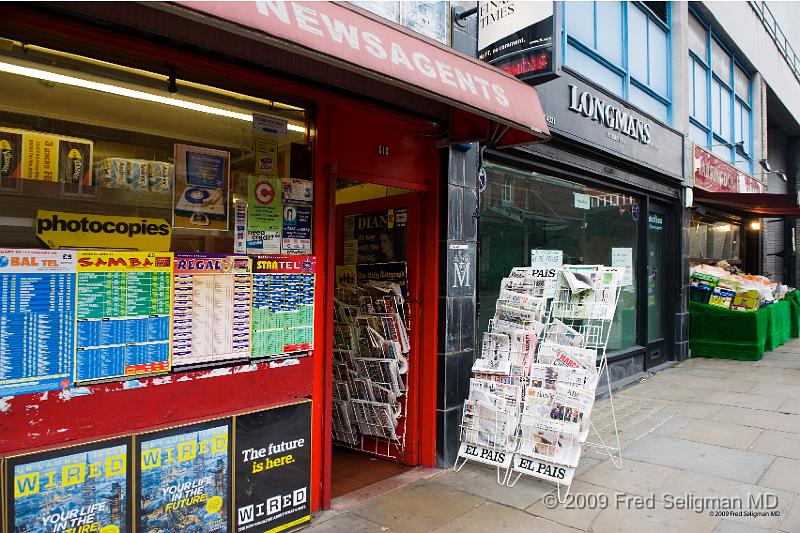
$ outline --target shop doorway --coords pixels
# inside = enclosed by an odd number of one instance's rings
[[[672,323],[670,309],[671,282],[675,274],[674,259],[673,219],[669,209],[665,206],[651,202],[648,209],[647,230],[647,251],[646,274],[647,324],[646,329],[647,351],[645,365],[647,370],[658,366],[670,360],[669,348],[672,331]]]
[[[419,393],[420,329],[414,321],[420,316],[420,204],[421,194],[395,187],[337,179],[335,217],[335,266],[332,403],[331,497],[336,497],[355,491],[401,473],[417,465],[419,461]]]

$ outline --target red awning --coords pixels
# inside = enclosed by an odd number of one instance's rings
[[[270,44],[286,46],[307,56],[403,87],[408,90],[451,106],[451,142],[489,142],[495,146],[502,147],[538,142],[549,138],[549,132],[536,89],[498,69],[426,38],[418,36],[394,24],[372,16],[360,9],[331,2],[223,2],[179,1],[175,4],[215,18],[206,20],[208,24],[221,25],[218,19],[257,31]]]
[[[745,216],[774,218],[787,217],[800,217],[800,207],[798,203],[798,196],[790,194],[748,193],[716,192],[710,192],[695,187],[694,196],[697,203],[721,209]]]

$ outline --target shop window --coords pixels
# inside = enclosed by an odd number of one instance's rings
[[[740,263],[740,244],[741,226],[733,221],[722,220],[707,216],[703,216],[693,212],[689,238],[690,260],[693,264],[714,263],[723,260],[735,265]]]
[[[638,4],[627,2],[565,2],[565,63],[572,68],[661,120],[668,121],[671,95],[669,72],[669,42],[668,3],[660,2]]]
[[[563,251],[565,264],[611,264],[612,248],[630,248],[633,259],[633,285],[624,288],[609,342],[609,349],[618,350],[637,345],[636,268],[639,200],[633,196],[602,188],[590,187],[534,172],[527,172],[492,163],[487,163],[487,188],[481,203],[479,281],[480,311],[478,331],[486,331],[489,319],[493,316],[501,280],[514,266],[530,266],[531,249],[557,249]],[[525,192],[528,200],[525,208],[503,203],[489,193],[494,183],[496,187],[514,180],[518,193]]]
[[[197,366],[236,364],[308,350],[313,332],[309,303],[294,303],[290,312],[295,325],[268,329],[263,325],[276,314],[262,301],[258,310],[248,261],[228,257],[245,253],[311,253],[311,181],[311,170],[305,108],[160,73],[149,72],[14,42],[0,55],[0,140],[3,162],[0,184],[0,248],[53,248],[102,250],[110,255],[76,256],[77,282],[63,292],[74,298],[76,315],[62,320],[69,327],[51,338],[72,350],[62,368],[66,381],[85,382],[122,379]],[[224,258],[206,256],[202,267],[181,267],[165,252],[226,254]],[[253,218],[251,227],[234,230],[234,222],[249,199],[251,212],[265,215]],[[49,366],[51,354],[41,354],[40,369],[25,368],[24,380],[36,377]],[[13,344],[7,360],[19,367],[20,348]],[[0,307],[16,298],[0,288]],[[154,252],[154,256],[127,255],[119,250]],[[293,335],[296,342],[284,343],[284,332]],[[6,266],[9,258],[2,256],[0,266]],[[46,293],[44,303],[58,293]],[[196,265],[194,258],[180,264]],[[239,304],[243,298],[252,308]],[[306,295],[314,293],[304,284]]]
[[[728,51],[721,42],[696,14],[689,12],[689,77],[691,100],[689,108],[690,124],[690,136],[697,144],[710,150],[723,159],[729,161],[746,172],[753,172],[753,162],[751,144],[752,130],[750,77],[733,53]],[[706,109],[706,102],[710,102],[710,109]],[[699,130],[704,130],[704,136]]]

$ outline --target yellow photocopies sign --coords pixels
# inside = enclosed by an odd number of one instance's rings
[[[87,248],[126,249],[156,251],[166,251],[170,250],[172,227],[165,219],[95,215],[91,214],[69,213],[44,210],[37,210],[36,235],[51,248]]]

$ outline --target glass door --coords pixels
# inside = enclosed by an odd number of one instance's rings
[[[675,271],[673,267],[676,259],[674,254],[673,237],[673,218],[667,207],[650,202],[647,223],[646,295],[647,301],[647,353],[645,367],[649,369],[668,361],[672,326],[670,299],[669,293],[671,293],[670,282]]]

